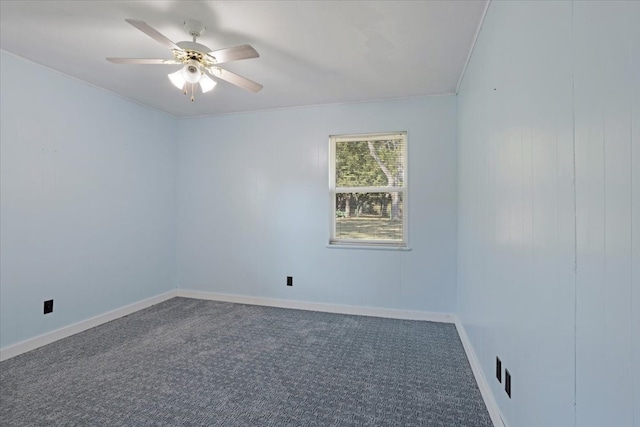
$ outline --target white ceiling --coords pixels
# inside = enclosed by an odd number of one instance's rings
[[[54,1],[2,1],[0,5],[0,45],[1,49],[177,117],[187,117],[320,104],[340,103],[454,93],[471,48],[486,5],[486,0],[454,1]],[[120,65],[107,62],[104,57],[172,58],[171,52],[147,35],[125,22],[125,18],[141,19],[175,42],[191,39],[182,26],[184,19],[198,19],[208,27],[198,41],[214,50],[246,43],[251,44],[260,54],[260,58],[229,63],[227,69],[264,85],[264,89],[256,95],[221,81],[211,93],[196,95],[195,103],[169,83],[167,74],[180,68],[175,65]]]

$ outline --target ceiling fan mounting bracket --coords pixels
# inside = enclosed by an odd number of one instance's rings
[[[184,27],[188,34],[194,37],[194,43],[196,37],[199,37],[205,32],[206,28],[203,23],[197,20],[191,19],[186,19],[184,22]]]

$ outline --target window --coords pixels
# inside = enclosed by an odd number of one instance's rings
[[[407,139],[406,132],[378,134],[330,136],[329,184],[331,203],[331,228],[330,245],[348,245],[382,247],[407,247],[407,223],[406,219],[407,205]]]

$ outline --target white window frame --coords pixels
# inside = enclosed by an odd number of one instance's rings
[[[375,249],[392,249],[409,250],[408,241],[408,208],[409,204],[408,171],[408,139],[406,130],[397,132],[387,132],[364,134],[353,134],[331,135],[329,139],[329,162],[330,234],[328,247],[345,247]],[[403,138],[403,151],[404,173],[402,186],[346,187],[336,187],[336,142],[379,140],[386,138]],[[395,192],[402,193],[402,241],[351,239],[336,239],[336,193],[355,193],[380,192],[390,193]]]

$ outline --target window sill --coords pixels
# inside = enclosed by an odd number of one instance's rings
[[[345,244],[329,244],[325,247],[332,249],[347,249],[370,250],[397,251],[411,251],[410,247],[387,246],[377,245],[367,245]]]

